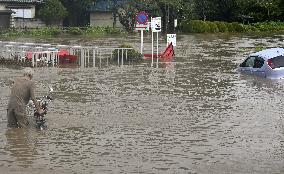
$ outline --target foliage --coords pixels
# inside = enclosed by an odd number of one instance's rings
[[[228,28],[225,22],[215,21],[215,23],[217,26],[220,32],[228,32]]]
[[[219,31],[219,29],[217,24],[215,23],[217,22],[212,22],[208,21],[207,24],[208,24],[210,29],[209,32],[214,33],[220,32]]]
[[[89,23],[89,12],[88,14],[87,9],[93,2],[93,0],[60,0],[60,1],[64,6],[67,10],[68,13],[66,19],[65,17],[64,24],[67,26],[87,26]]]
[[[45,28],[33,29],[25,31],[24,33],[28,34],[26,35],[35,36],[57,36],[62,33],[60,28],[56,27],[47,27]]]
[[[182,26],[181,28],[183,32],[196,33],[204,33],[227,32],[257,32],[278,31],[284,31],[284,23],[282,22],[267,22],[257,23],[246,25],[240,23],[234,22],[230,23],[217,21],[214,22],[197,20],[188,20],[190,21],[185,21],[181,24]]]
[[[132,31],[135,26],[135,18],[136,14],[140,11],[146,11],[152,17],[161,16],[163,21],[162,23],[163,27],[161,28],[173,28],[174,18],[177,18],[177,14],[179,10],[183,9],[185,5],[184,0],[174,0],[176,1],[168,0],[133,0],[126,3],[121,7],[117,9],[117,10],[121,24],[124,26],[127,31]],[[182,12],[186,13],[185,11]]]
[[[51,37],[56,37],[61,36],[68,37],[76,36],[95,37],[99,37],[107,35],[113,35],[111,34],[122,35],[126,33],[122,30],[117,28],[105,27],[70,27],[66,28],[52,27],[45,27],[43,28],[38,28],[23,30],[12,29],[4,31],[5,30],[1,30],[0,35],[0,36],[5,38],[22,37],[28,36],[29,37],[44,37],[42,38]]]
[[[107,27],[87,27],[84,32],[85,35],[90,36],[94,36],[111,35],[115,34],[117,35],[121,35],[125,34],[125,31],[121,29],[117,28]]]
[[[262,22],[273,19],[276,20],[284,20],[284,0],[189,0],[174,0],[176,1],[168,0],[132,0],[117,11],[119,12],[120,21],[128,31],[132,31],[135,24],[135,16],[138,11],[147,11],[152,16],[161,16],[163,21],[162,22],[164,29],[168,29],[168,24],[171,28],[174,19],[178,17],[178,21],[182,23],[183,27],[188,20],[218,21],[233,22]],[[191,28],[194,32],[207,32],[207,24],[212,32],[217,32],[215,24],[218,26],[219,32],[229,32],[240,31],[248,29],[253,31],[258,30],[254,27],[245,27],[238,24],[231,24],[218,22],[214,24],[198,22],[195,26],[201,26],[196,28]]]
[[[192,20],[188,21],[183,24],[182,25],[182,29],[184,32],[197,33],[203,33],[208,32],[210,31],[210,27],[209,26],[205,21],[197,20]]]
[[[59,0],[47,0],[42,9],[40,9],[39,14],[42,19],[48,24],[56,24],[62,20],[67,14],[67,12],[65,8],[61,3]]]
[[[238,22],[234,22],[230,24],[231,26],[230,30],[228,31],[233,32],[241,32],[246,31],[243,24],[237,23]]]
[[[78,27],[69,27],[67,30],[68,33],[74,35],[82,35],[83,34],[83,30]]]
[[[272,20],[277,21],[284,21],[284,0],[174,0],[126,0],[123,6],[119,7],[117,6],[114,10],[118,15],[120,21],[128,31],[132,31],[135,24],[135,15],[140,11],[144,11],[148,12],[150,16],[161,16],[163,21],[162,22],[163,28],[173,30],[173,21],[177,18],[179,22],[186,20],[220,21],[231,22],[238,22],[249,23],[264,22]],[[90,5],[96,1],[94,0],[47,0],[42,10],[41,8],[41,15],[45,21],[51,22],[53,21],[57,21],[64,18],[64,22],[65,26],[75,26],[84,27],[89,25],[89,14],[87,10]],[[214,26],[212,26],[211,30],[216,31]],[[226,27],[230,30],[233,26]],[[113,2],[116,0],[108,0]]]

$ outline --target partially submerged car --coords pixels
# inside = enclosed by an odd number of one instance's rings
[[[271,49],[266,49],[249,55],[240,65],[238,70],[242,73],[251,74],[258,76],[259,76],[272,79],[279,79],[284,78],[284,49],[282,48],[269,48]]]

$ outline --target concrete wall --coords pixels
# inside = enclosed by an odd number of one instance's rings
[[[113,27],[113,14],[110,12],[94,12],[90,14],[90,26],[98,26],[107,27],[105,26]]]
[[[0,3],[0,10],[8,10],[5,8],[6,4]]]
[[[112,12],[92,12],[90,15],[90,26],[107,27],[105,26],[113,27],[114,19]],[[119,27],[121,28],[122,26],[120,22],[118,21],[118,17],[117,19],[116,26],[114,27]]]
[[[47,25],[44,22],[39,19],[34,18],[32,19],[28,19],[16,18],[14,19],[15,23],[15,28],[39,28],[44,27]]]

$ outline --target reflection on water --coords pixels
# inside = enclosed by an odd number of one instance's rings
[[[14,160],[9,162],[11,163],[15,162],[19,164],[19,166],[21,166],[27,168],[31,166],[34,160],[34,156],[37,155],[36,150],[34,146],[34,142],[31,142],[30,135],[28,131],[24,129],[7,129],[5,134],[7,142],[6,147],[4,148],[6,152],[8,152],[11,157],[14,157]]]
[[[0,168],[9,173],[20,171],[30,173],[191,173],[284,173],[284,121],[283,112],[284,82],[270,80],[238,74],[236,68],[246,55],[252,52],[255,45],[261,43],[267,47],[272,47],[283,36],[275,37],[256,37],[220,35],[193,35],[179,37],[175,60],[171,61],[160,62],[158,68],[150,66],[149,61],[138,65],[112,66],[101,68],[37,68],[35,78],[37,86],[37,95],[44,95],[51,83],[55,92],[51,94],[55,100],[49,103],[50,109],[47,116],[49,125],[49,130],[42,132],[33,130],[25,131],[18,129],[6,130],[5,107],[8,101],[10,80],[19,75],[19,70],[1,67],[0,86],[2,121],[0,125],[1,132],[0,147]],[[132,38],[128,41],[139,44],[139,38]],[[98,42],[107,43],[113,39]],[[150,49],[146,47],[146,53]]]

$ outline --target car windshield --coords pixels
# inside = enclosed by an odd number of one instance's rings
[[[279,56],[271,59],[274,66],[276,68],[284,67],[284,56]]]

